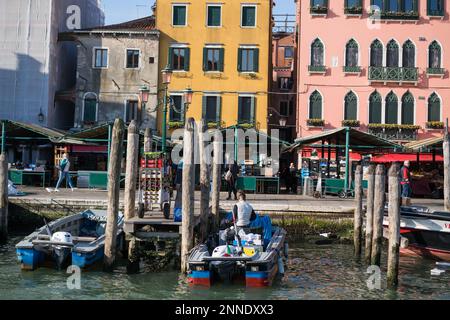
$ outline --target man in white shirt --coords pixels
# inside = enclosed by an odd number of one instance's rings
[[[236,236],[236,232],[241,237],[245,235],[244,229],[249,227],[252,219],[252,214],[254,214],[254,210],[252,206],[246,201],[246,196],[244,191],[240,190],[237,193],[238,203],[234,206],[232,215],[233,219],[236,223],[236,230],[234,230],[234,227],[226,229],[221,238],[225,243],[228,239],[232,239]]]

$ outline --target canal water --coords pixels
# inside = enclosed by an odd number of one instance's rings
[[[318,245],[303,243],[290,243],[290,260],[284,277],[276,282],[273,287],[261,289],[248,289],[235,285],[221,285],[208,289],[191,289],[186,283],[186,279],[174,271],[149,274],[126,275],[125,266],[119,266],[115,273],[109,274],[98,271],[87,271],[81,273],[81,289],[70,290],[67,286],[68,273],[42,268],[32,272],[22,272],[16,261],[14,246],[21,238],[11,238],[9,243],[0,247],[0,299],[144,299],[292,299],[450,299],[450,272],[440,276],[431,276],[429,271],[435,267],[434,262],[417,258],[405,257],[401,258],[400,285],[397,292],[385,289],[385,266],[382,267],[381,289],[369,289],[367,283],[370,276],[367,272],[367,266],[360,262],[355,261],[352,255],[352,245]],[[383,262],[387,261],[384,255]]]

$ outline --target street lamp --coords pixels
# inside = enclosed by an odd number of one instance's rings
[[[150,89],[146,86],[144,85],[142,86],[141,86],[139,90],[140,94],[141,107],[141,111],[139,115],[139,122],[142,123],[143,115],[145,112],[146,105],[149,100]]]
[[[281,116],[279,119],[279,123],[281,127],[286,127],[287,121],[287,117]]]
[[[193,96],[193,92],[191,88],[189,87],[183,91],[184,101],[185,105],[187,106],[191,104],[192,102]]]
[[[171,82],[172,75],[173,71],[168,64],[162,71],[162,83],[166,86],[164,87],[163,108],[163,115],[162,142],[162,151],[165,155],[166,151],[166,146],[167,126],[167,113],[168,109],[167,104],[169,100],[168,97],[168,87]]]

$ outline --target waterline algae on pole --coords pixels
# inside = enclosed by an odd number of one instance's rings
[[[193,118],[189,118],[185,126],[183,146],[183,165],[182,188],[182,225],[181,248],[181,272],[186,274],[188,266],[187,264],[189,251],[193,248],[193,243],[194,239],[193,235],[194,205],[195,169],[194,158],[194,152],[195,122]]]
[[[400,245],[400,192],[399,169],[398,164],[393,164],[389,171],[389,188],[388,192],[389,196],[388,212],[389,216],[389,234],[388,257],[387,283],[390,288],[398,286],[398,280]]]
[[[117,227],[119,208],[120,180],[122,153],[123,151],[124,124],[122,119],[115,119],[114,126],[112,131],[111,148],[108,169],[108,197],[107,220],[105,234],[104,263],[104,271],[113,271],[116,254]]]
[[[383,235],[383,221],[385,205],[385,169],[384,165],[379,164],[376,169],[375,180],[374,207],[373,228],[372,250],[371,255],[371,264],[374,265],[380,266],[382,245]]]

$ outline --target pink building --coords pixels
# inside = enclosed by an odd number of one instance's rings
[[[298,102],[297,137],[304,137],[326,130],[346,126],[358,127],[388,139],[402,142],[442,135],[443,122],[450,116],[450,84],[448,67],[450,63],[450,43],[449,0],[339,0],[335,1],[319,0],[297,0],[299,17],[298,84]]]

